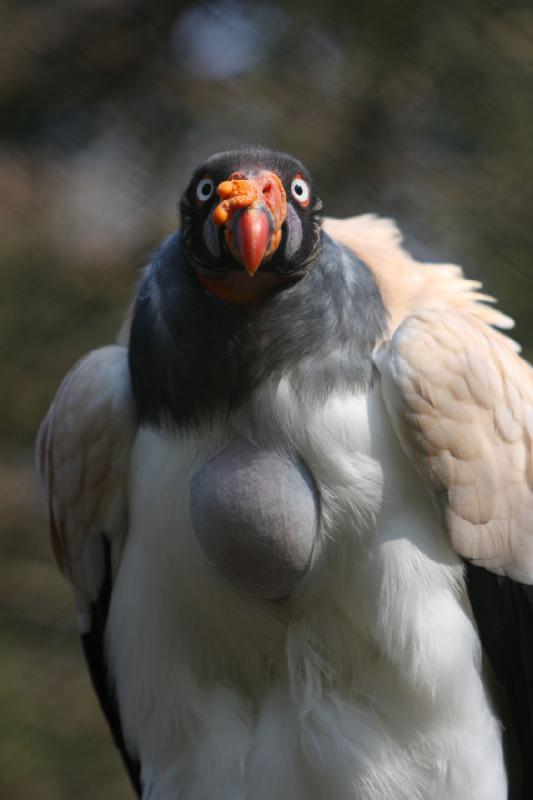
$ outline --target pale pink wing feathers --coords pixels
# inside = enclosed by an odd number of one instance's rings
[[[106,565],[101,533],[109,537],[113,553],[120,549],[127,524],[126,482],[129,454],[136,427],[134,406],[131,391],[126,347],[110,346],[89,353],[66,376],[40,428],[36,449],[37,463],[48,501],[51,539],[58,564],[73,586],[82,627],[87,624],[91,604],[97,600],[104,578]]]
[[[481,282],[465,279],[461,267],[453,264],[422,263],[416,260],[402,247],[402,235],[392,220],[376,217],[372,213],[346,219],[325,218],[324,229],[335,239],[351,249],[373,272],[390,316],[390,334],[413,311],[431,308],[446,308],[467,312],[491,325],[506,329],[514,327],[514,321],[490,304],[495,303],[494,298],[480,292]]]
[[[453,547],[461,555],[479,565],[522,582],[533,583],[533,369],[518,356],[507,339],[467,312],[448,310],[427,310],[410,315],[397,330],[390,343],[377,357],[385,402],[402,445],[422,480],[438,500]]]
[[[514,321],[489,304],[495,300],[480,292],[481,283],[465,279],[460,266],[417,262],[401,245],[401,235],[394,223],[368,214],[343,220],[325,219],[324,229],[337,240],[351,248],[373,272],[390,316],[385,346],[376,359],[381,375],[385,402],[404,450],[418,472],[419,477],[437,500],[452,544],[460,555],[496,572],[527,583],[533,582],[533,369],[517,355],[519,348],[515,342],[490,327],[511,328]]]

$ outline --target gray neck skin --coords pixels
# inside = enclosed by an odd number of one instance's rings
[[[237,407],[263,379],[291,371],[291,379],[297,391],[326,396],[336,388],[347,386],[361,392],[370,385],[373,377],[372,351],[385,330],[386,314],[378,288],[370,271],[354,254],[336,243],[323,232],[321,249],[314,264],[305,276],[256,306],[234,307],[220,301],[204,291],[183,255],[178,233],[167,240],[155,256],[140,285],[135,308],[130,341],[130,370],[140,421],[158,427],[168,424],[169,418],[179,427],[198,424],[214,414],[226,414]]]

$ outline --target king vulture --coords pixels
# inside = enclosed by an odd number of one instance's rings
[[[140,280],[127,338],[86,355],[65,378],[39,431],[37,462],[48,499],[51,536],[56,559],[73,588],[90,675],[138,796],[146,800],[521,800],[533,798],[533,624],[527,584],[533,583],[533,369],[519,357],[517,345],[495,329],[512,325],[456,266],[419,263],[406,253],[393,223],[368,215],[343,220],[321,219],[322,206],[306,167],[293,157],[264,149],[245,148],[212,156],[197,168],[181,200],[181,229],[162,243]]]

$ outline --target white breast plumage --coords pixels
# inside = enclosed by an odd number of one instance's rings
[[[167,800],[171,797],[271,800],[312,800],[325,797],[341,800],[425,799],[462,800],[464,783],[477,788],[476,800],[506,797],[499,727],[482,686],[479,644],[462,587],[460,561],[450,548],[429,502],[391,434],[377,390],[365,396],[332,395],[323,405],[303,405],[284,384],[263,386],[248,407],[233,418],[231,426],[176,438],[143,428],[134,443],[130,477],[131,526],[111,604],[107,642],[127,739],[142,756],[144,780],[151,800]],[[190,479],[236,435],[274,449],[279,441],[289,441],[312,474],[321,499],[320,529],[308,571],[289,601],[281,606],[243,594],[207,563],[193,528],[190,511]],[[255,428],[255,419],[271,419],[271,430]]]

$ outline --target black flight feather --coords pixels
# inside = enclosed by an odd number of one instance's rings
[[[111,563],[110,544],[108,539],[105,535],[101,535],[101,543],[104,550],[105,566],[105,575],[98,599],[91,607],[91,626],[89,631],[81,636],[81,640],[93,687],[112,734],[113,740],[121,755],[137,797],[141,798],[142,792],[139,762],[133,758],[127,750],[124,738],[116,699],[109,678],[104,649],[104,634],[108,614],[111,592]]]
[[[495,677],[503,691],[509,721],[506,731],[504,726],[510,783],[509,800],[532,800],[533,794],[533,587],[523,585],[508,578],[499,576],[483,568],[467,563],[465,569],[467,589],[483,647]]]

